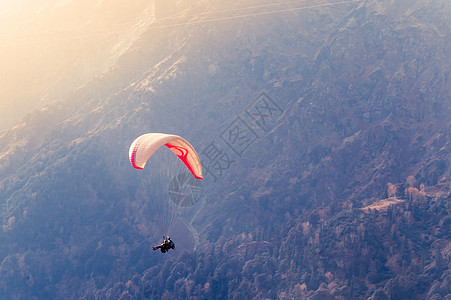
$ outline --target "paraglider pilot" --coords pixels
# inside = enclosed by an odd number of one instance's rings
[[[163,236],[164,241],[159,245],[157,246],[152,247],[152,248],[154,251],[158,249],[163,253],[167,252],[170,249],[175,249],[175,245],[173,241],[169,238],[171,237],[165,237]]]

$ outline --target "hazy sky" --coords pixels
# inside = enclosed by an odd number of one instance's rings
[[[129,46],[141,29],[154,20],[153,1],[145,0],[135,0],[131,1],[113,0],[0,0],[0,132],[16,124],[29,112],[61,97],[69,90],[77,87],[96,75],[106,70],[123,51]]]

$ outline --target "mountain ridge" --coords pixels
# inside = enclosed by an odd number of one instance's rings
[[[114,69],[74,92],[65,100],[29,116],[24,124],[1,134],[0,177],[2,208],[2,224],[0,254],[1,290],[11,298],[110,298],[114,299],[153,298],[244,298],[353,299],[440,298],[449,295],[449,150],[450,110],[448,76],[449,28],[444,21],[448,7],[446,2],[417,1],[407,9],[404,3],[363,2],[335,11],[329,8],[238,21],[227,26],[211,23],[194,28],[190,26],[148,31],[117,63]],[[176,133],[188,138],[199,152],[205,171],[204,200],[183,215],[200,235],[196,251],[178,244],[174,255],[162,256],[149,250],[149,244],[160,239],[159,223],[149,201],[157,189],[131,168],[126,153],[135,136],[148,131]],[[383,211],[361,209],[390,196],[402,200]],[[240,145],[230,138],[236,129],[251,128]],[[223,8],[226,4],[204,0],[213,7]],[[212,160],[213,149],[223,160]],[[440,14],[433,6],[442,3]],[[202,6],[190,8],[194,15]]]

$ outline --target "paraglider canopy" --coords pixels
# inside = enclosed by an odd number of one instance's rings
[[[130,161],[133,167],[137,169],[143,169],[146,163],[156,150],[165,144],[173,153],[179,157],[195,178],[203,179],[200,160],[195,150],[191,144],[180,136],[161,133],[147,133],[136,138],[130,147],[129,154]]]

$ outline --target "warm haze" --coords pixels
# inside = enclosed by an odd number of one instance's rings
[[[23,117],[30,112],[41,107],[49,102],[57,100],[70,90],[77,88],[95,76],[104,73],[154,19],[154,8],[153,1],[138,0],[126,2],[122,1],[58,0],[25,0],[21,1],[0,1],[0,132],[20,122]]]

